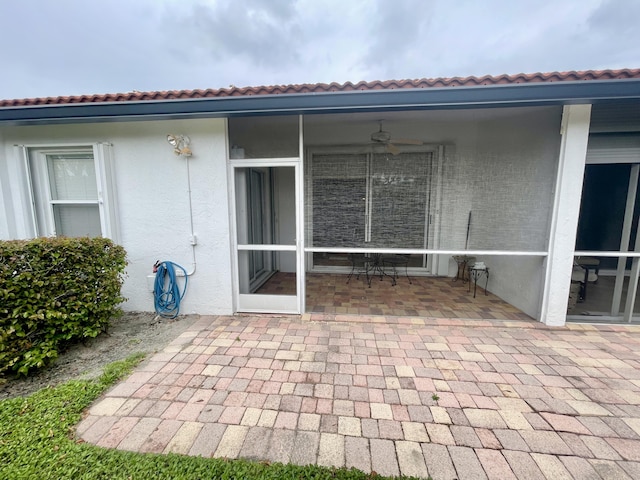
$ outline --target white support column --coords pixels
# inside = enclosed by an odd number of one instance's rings
[[[562,136],[559,157],[554,204],[549,241],[549,254],[547,258],[540,321],[551,326],[561,326],[565,324],[579,214],[590,123],[591,105],[567,105],[563,109],[561,132]]]

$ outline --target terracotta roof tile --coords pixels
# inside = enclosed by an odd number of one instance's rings
[[[454,87],[472,87],[486,85],[494,85],[559,82],[568,81],[595,81],[602,80],[640,78],[640,69],[630,69],[539,73],[474,77],[432,78],[361,82],[330,83],[261,86],[251,87],[234,87],[217,89],[175,90],[167,91],[119,93],[38,98],[0,100],[0,107],[22,107],[27,106],[117,102],[192,99],[243,96],[341,92]]]

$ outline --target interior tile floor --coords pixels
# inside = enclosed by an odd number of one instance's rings
[[[532,320],[528,315],[489,292],[485,296],[484,279],[479,280],[475,299],[473,295],[473,284],[445,277],[411,276],[411,282],[402,274],[398,279],[396,285],[392,285],[391,277],[374,276],[370,288],[365,277],[354,275],[347,284],[348,275],[340,274],[308,273],[306,277],[306,310],[310,313],[428,317],[470,319],[487,319]],[[256,292],[267,294],[295,294],[295,274],[279,272]]]

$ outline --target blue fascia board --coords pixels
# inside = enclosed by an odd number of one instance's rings
[[[163,119],[176,118],[209,118],[254,115],[274,115],[414,110],[421,109],[444,109],[577,104],[628,101],[640,101],[640,79],[625,79],[546,83],[515,84],[467,87],[456,87],[311,93],[202,98],[198,99],[84,103],[0,108],[0,124],[11,124],[15,125]]]

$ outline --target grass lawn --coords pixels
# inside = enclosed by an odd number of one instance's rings
[[[209,459],[172,454],[143,454],[106,449],[75,441],[73,437],[74,427],[80,420],[82,411],[107,388],[133,368],[141,360],[142,354],[109,365],[98,380],[70,381],[54,388],[43,389],[28,397],[0,401],[0,479],[28,479],[206,479],[381,479],[388,478],[355,470],[335,469],[316,466],[303,466],[261,463],[241,460]]]

